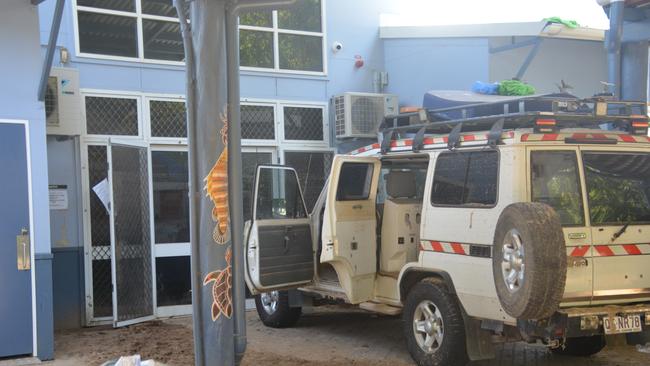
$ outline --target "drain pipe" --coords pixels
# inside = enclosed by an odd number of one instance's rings
[[[246,333],[244,260],[245,256],[242,179],[240,93],[240,68],[238,18],[240,12],[247,9],[256,10],[276,10],[295,3],[295,0],[262,1],[258,0],[240,0],[227,3],[226,12],[226,34],[228,101],[229,116],[228,151],[229,160],[228,169],[229,199],[233,256],[232,258],[233,331],[234,341],[235,363],[239,364],[245,353],[247,342]]]
[[[625,5],[624,0],[600,0],[599,3],[603,6],[609,6],[608,12],[610,23],[610,28],[606,35],[606,46],[607,54],[609,91],[616,99],[620,99],[621,83],[621,42],[623,30],[623,23],[624,9]]]

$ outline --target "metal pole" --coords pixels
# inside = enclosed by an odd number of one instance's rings
[[[203,346],[201,339],[203,324],[201,307],[202,297],[200,278],[200,272],[199,248],[198,244],[200,228],[200,203],[201,194],[199,185],[201,181],[199,176],[198,155],[196,129],[196,78],[195,63],[191,33],[191,25],[187,23],[188,18],[184,8],[185,0],[174,0],[174,5],[178,13],[185,54],[186,76],[186,100],[188,143],[189,182],[190,228],[191,256],[192,305],[195,364],[201,366],[205,364]]]
[[[623,0],[613,0],[610,4],[609,12],[610,28],[606,34],[606,43],[608,66],[608,72],[609,92],[617,98],[620,98],[621,82],[621,42],[623,27],[623,22],[624,8],[625,4]]]
[[[229,206],[231,210],[232,246],[233,255],[232,259],[233,283],[232,289],[233,301],[233,328],[235,361],[238,365],[244,355],[246,348],[245,282],[244,275],[244,238],[243,207],[242,178],[241,133],[239,66],[238,8],[230,3],[226,10],[226,39],[228,78],[228,100],[229,116],[228,153],[229,157],[228,174],[229,196]]]
[[[56,47],[62,16],[65,0],[57,0],[51,28],[48,43],[46,54],[42,69],[41,78],[39,83],[38,96],[39,101],[44,101],[51,68],[53,60],[54,51]]]

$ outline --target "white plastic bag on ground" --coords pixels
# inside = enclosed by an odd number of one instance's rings
[[[636,345],[637,350],[640,352],[645,353],[649,353],[650,355],[650,343],[646,343],[645,345],[641,345],[641,344]]]

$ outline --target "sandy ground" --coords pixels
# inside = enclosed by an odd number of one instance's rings
[[[318,308],[315,312],[304,314],[296,327],[288,329],[273,329],[265,327],[258,319],[255,312],[247,312],[248,349],[241,365],[247,366],[267,365],[366,366],[392,366],[413,365],[405,346],[399,318],[376,315],[356,310],[344,309]],[[104,362],[125,355],[140,353],[144,359],[152,358],[166,365],[193,365],[193,347],[191,318],[184,317],[151,322],[119,329],[105,327],[59,332],[55,336],[55,351],[56,361],[45,364],[55,366],[100,365]],[[497,359],[487,362],[472,363],[471,366],[504,365],[569,365],[573,366],[600,365],[635,366],[650,365],[650,354],[639,353],[634,347],[626,346],[609,347],[594,357],[583,359],[554,356],[543,347],[526,345],[519,343],[497,347]]]

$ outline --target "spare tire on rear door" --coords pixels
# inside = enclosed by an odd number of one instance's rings
[[[495,233],[493,253],[493,271],[496,289],[502,307],[509,316],[521,319],[543,319],[549,317],[557,310],[564,293],[567,265],[566,248],[559,216],[551,206],[540,203],[514,203],[504,209],[498,221]]]

